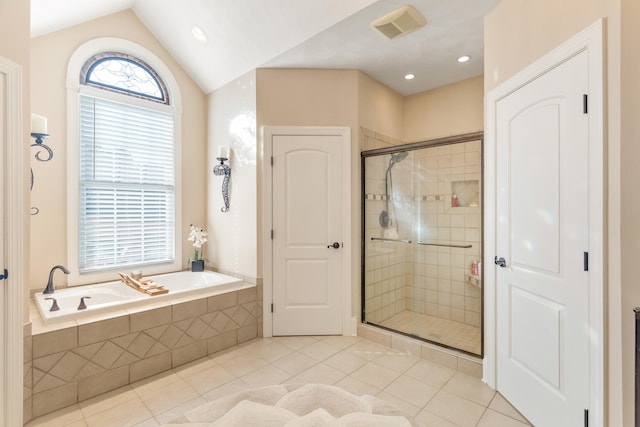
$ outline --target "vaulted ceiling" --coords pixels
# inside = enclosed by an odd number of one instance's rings
[[[205,93],[209,93],[251,70],[259,67],[360,69],[403,95],[412,94],[483,74],[483,16],[497,4],[500,0],[412,0],[410,4],[424,16],[428,25],[407,35],[389,40],[371,27],[372,21],[407,4],[404,0],[110,0],[31,0],[31,35],[36,37],[122,10],[130,8],[176,59]],[[197,41],[192,33],[193,26],[199,27],[206,36],[206,42]],[[471,55],[471,61],[461,64],[455,60],[462,55]],[[403,79],[408,72],[417,76],[411,81]]]

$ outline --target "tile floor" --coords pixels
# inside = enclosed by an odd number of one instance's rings
[[[256,339],[226,351],[221,352],[71,406],[31,421],[27,427],[58,426],[88,427],[157,426],[170,421],[185,411],[217,398],[249,388],[282,383],[316,383],[333,384],[355,393],[373,395],[392,403],[414,416],[427,427],[522,427],[530,425],[504,398],[485,385],[478,379],[420,359],[358,337],[335,337],[284,337]]]
[[[415,335],[432,341],[475,354],[481,354],[481,335],[479,327],[429,315],[406,310],[399,313],[381,322],[380,325],[397,331],[401,331]]]

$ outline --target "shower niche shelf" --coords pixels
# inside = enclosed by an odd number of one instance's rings
[[[480,198],[480,183],[478,179],[474,179],[470,180],[451,180],[451,198],[454,194],[457,198],[457,206],[450,206],[453,208],[478,207]]]
[[[480,276],[473,275],[469,274],[465,274],[465,281],[470,284],[477,287],[481,287],[482,280]]]

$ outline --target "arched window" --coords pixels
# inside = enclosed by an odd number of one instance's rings
[[[80,83],[83,84],[123,93],[142,98],[169,104],[169,99],[166,86],[155,71],[143,61],[127,54],[115,52],[106,52],[94,56],[87,61],[81,70]]]
[[[159,74],[143,60],[129,54],[111,51],[106,51],[93,55],[84,62],[79,72],[77,107],[78,122],[77,173],[77,241],[72,243],[77,244],[77,283],[86,282],[86,277],[95,277],[97,273],[108,273],[113,275],[115,271],[145,268],[145,273],[154,271],[163,266],[174,269],[181,264],[177,256],[176,203],[176,161],[177,153],[174,132],[176,111],[172,108],[167,87]]]

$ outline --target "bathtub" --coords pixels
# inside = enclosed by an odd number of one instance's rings
[[[48,324],[65,321],[126,309],[142,309],[146,306],[150,306],[163,301],[167,304],[177,300],[182,301],[186,299],[205,297],[247,288],[253,286],[240,279],[211,271],[195,272],[183,271],[172,273],[150,276],[154,281],[169,290],[168,294],[150,296],[131,288],[120,281],[109,282],[58,289],[52,294],[44,294],[40,291],[34,295],[35,303],[44,323]],[[53,301],[44,298],[55,298],[59,311],[50,311]],[[78,310],[80,303],[81,297],[91,297],[85,299],[86,309]]]

